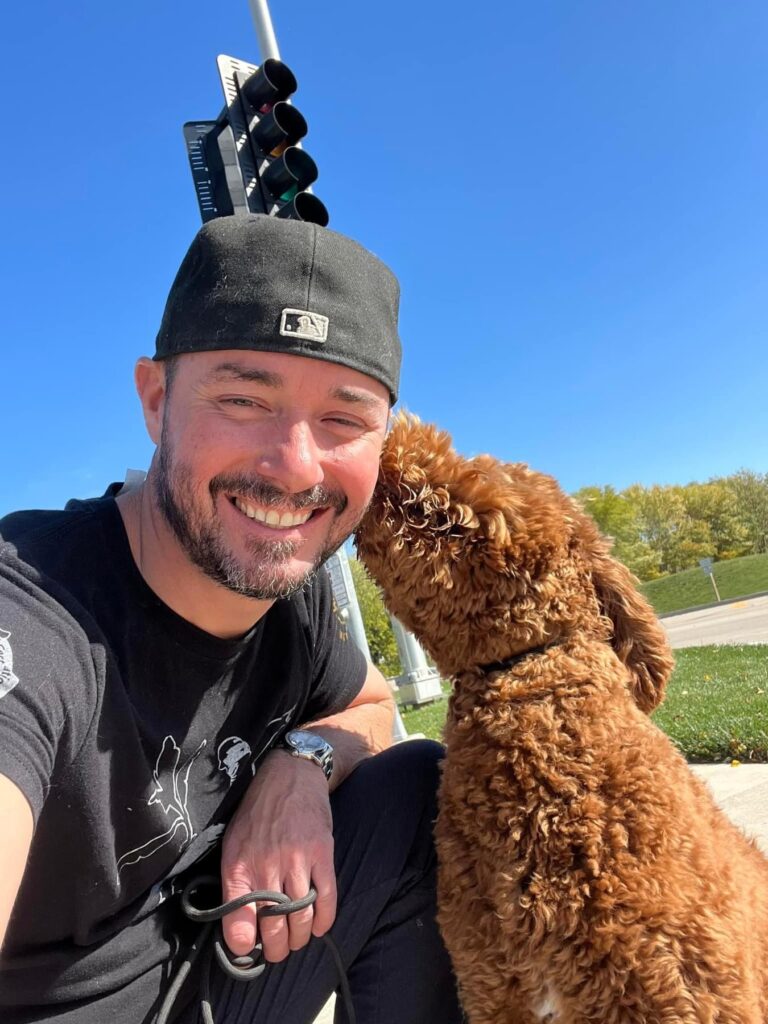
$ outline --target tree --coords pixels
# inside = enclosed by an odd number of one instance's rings
[[[768,552],[768,473],[762,474],[743,469],[727,478],[724,482],[734,495],[737,505],[739,518],[746,531],[753,554]]]
[[[704,558],[715,557],[716,553],[709,524],[704,521],[685,516],[675,537],[669,556],[670,572],[676,572],[697,566],[700,560]]]
[[[660,556],[646,541],[641,538],[637,503],[632,492],[617,493],[611,486],[582,488],[574,496],[586,513],[592,517],[603,534],[613,540],[613,555],[643,581],[655,578],[659,575]]]
[[[637,535],[636,522],[636,511],[630,502],[623,495],[618,493],[610,486],[600,487],[593,486],[582,488],[573,496],[596,523],[602,532],[617,542],[634,539]]]
[[[402,673],[394,633],[379,588],[370,577],[362,564],[356,558],[350,558],[349,562],[356,591],[370,651],[373,662],[385,676],[395,676]]]
[[[768,551],[768,475],[742,470],[730,477],[710,480],[707,484],[692,483],[685,486],[653,486],[648,489],[637,483],[618,493],[611,486],[582,488],[573,496],[594,520],[603,533],[613,539],[613,554],[643,581],[696,566],[700,559],[710,557],[720,560]]]
[[[632,493],[637,505],[640,538],[659,556],[659,570],[663,573],[675,572],[684,567],[679,545],[684,529],[686,518],[685,506],[678,488],[666,487],[655,485],[647,489],[637,485],[627,490]]]
[[[750,549],[749,535],[739,516],[739,509],[735,494],[723,481],[713,480],[706,484],[692,483],[683,488],[681,492],[687,515],[691,521],[706,524],[708,531],[714,557],[719,560],[736,557],[748,553]]]

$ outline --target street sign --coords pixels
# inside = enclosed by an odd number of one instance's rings
[[[713,558],[704,558],[699,560],[699,565],[704,574],[709,577],[713,587],[717,602],[721,600],[720,594],[718,590],[713,571]]]

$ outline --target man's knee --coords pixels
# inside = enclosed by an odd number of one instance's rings
[[[443,748],[439,743],[427,740],[413,740],[398,744],[381,753],[362,762],[332,796],[335,836],[337,840],[337,856],[359,858],[363,848],[372,845],[385,860],[391,854],[395,861],[414,856],[431,859],[433,847],[433,826],[437,813],[437,792]]]
[[[436,796],[440,773],[440,764],[444,756],[444,747],[435,741],[424,739],[417,739],[400,743],[361,763],[345,785],[355,785],[378,795],[378,799],[389,799],[421,806],[426,811],[429,807],[436,808]]]

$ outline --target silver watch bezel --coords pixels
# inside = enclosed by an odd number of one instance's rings
[[[326,740],[312,731],[295,729],[287,731],[284,735],[281,746],[292,756],[313,762],[324,771],[326,779],[330,779],[333,769],[333,746]]]

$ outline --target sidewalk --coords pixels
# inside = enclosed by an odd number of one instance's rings
[[[751,836],[757,839],[761,848],[768,856],[768,764],[741,764],[736,767],[726,764],[691,765],[694,771],[709,784],[719,805],[735,823]]]
[[[708,783],[720,807],[746,832],[757,839],[760,846],[768,856],[768,764],[743,764],[733,767],[729,764],[691,765],[694,772]],[[333,1009],[334,1001],[332,997],[314,1024],[333,1024]]]

